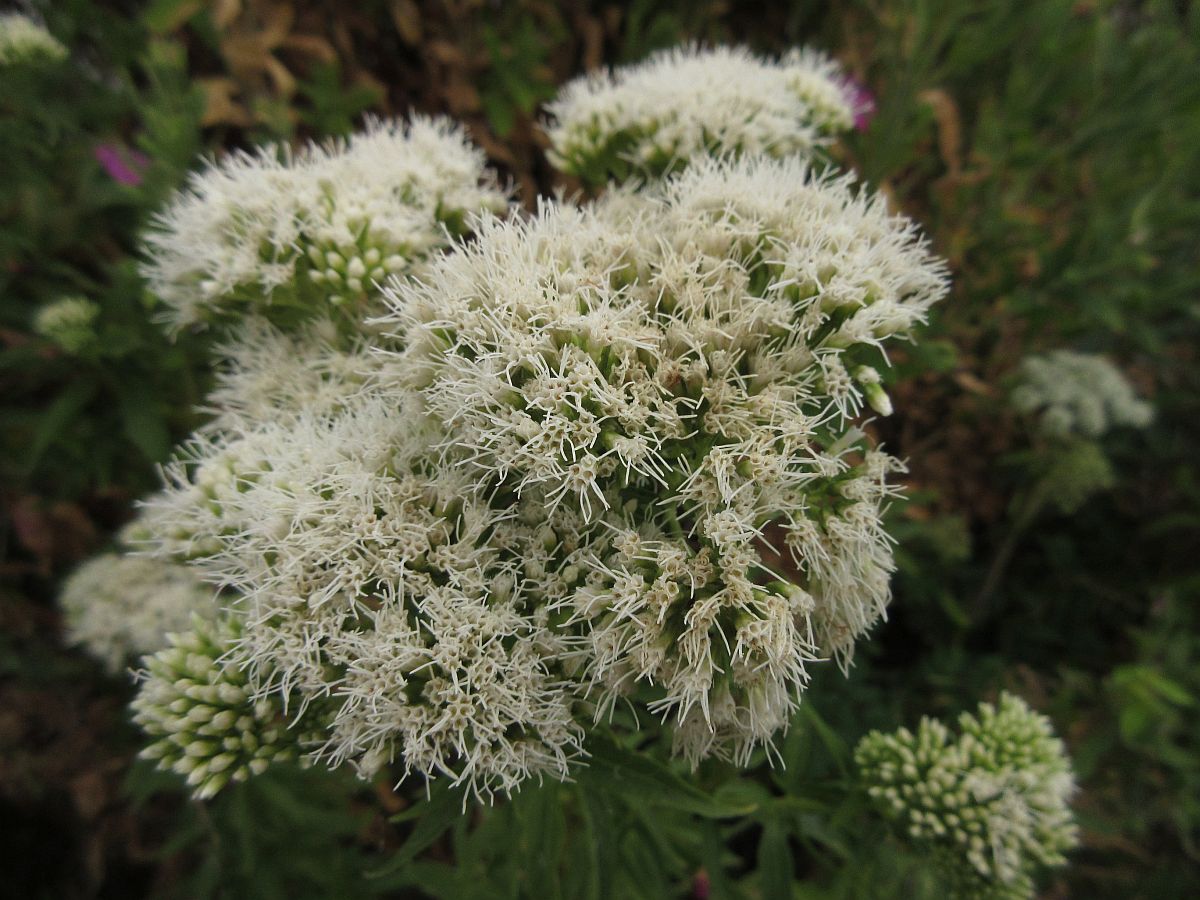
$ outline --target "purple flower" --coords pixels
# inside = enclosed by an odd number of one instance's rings
[[[150,161],[143,154],[115,143],[97,145],[94,150],[95,157],[111,178],[123,185],[137,187],[143,180],[143,173]]]
[[[876,113],[876,107],[874,95],[863,83],[853,76],[847,74],[842,81],[842,86],[854,112],[854,128],[859,131],[865,131]]]

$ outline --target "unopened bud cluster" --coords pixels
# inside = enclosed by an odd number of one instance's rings
[[[243,672],[223,661],[238,632],[228,623],[211,623],[196,619],[190,631],[170,637],[170,646],[145,659],[144,686],[133,703],[134,719],[153,740],[140,755],[157,761],[160,766],[184,776],[198,798],[211,797],[230,781],[241,781],[264,770],[273,762],[296,759],[301,736],[290,730],[277,697],[252,698]]]
[[[996,705],[981,703],[975,716],[965,712],[959,719],[960,733],[957,737],[942,723],[925,717],[914,734],[904,727],[891,735],[873,731],[858,744],[855,756],[869,795],[886,818],[894,822],[901,836],[934,852],[960,897],[1029,898],[1034,895],[1033,878],[1039,868],[1065,864],[1065,853],[1077,845],[1077,831],[1068,803],[1075,789],[1069,761],[1047,718],[1031,710],[1020,698],[1004,693]]]

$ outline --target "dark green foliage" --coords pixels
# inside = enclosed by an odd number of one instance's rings
[[[371,860],[357,842],[371,817],[355,795],[363,789],[350,776],[317,769],[304,770],[282,764],[245,783],[233,785],[211,803],[179,806],[170,837],[159,852],[180,861],[183,871],[176,882],[150,896],[232,900],[296,900],[336,897],[366,898],[378,892],[365,874]],[[175,793],[178,784],[148,764],[139,764],[132,770],[127,787],[136,804],[145,804],[161,792]]]

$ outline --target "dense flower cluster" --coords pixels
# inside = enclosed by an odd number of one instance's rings
[[[42,61],[53,62],[65,59],[68,54],[67,48],[41,25],[21,13],[0,13],[0,66],[7,66],[21,63]]]
[[[813,50],[797,50],[778,60],[761,59],[743,48],[686,49],[661,52],[641,64],[582,77],[566,85],[548,109],[551,118],[547,128],[552,147],[551,159],[561,169],[596,185],[633,174],[657,176],[682,166],[696,158],[734,153],[767,154],[778,157],[810,153],[835,135],[852,127],[860,110],[861,96],[830,59]]]
[[[317,756],[369,772],[394,761],[412,771],[449,774],[481,792],[510,789],[532,773],[565,774],[583,739],[576,712],[604,716],[618,698],[644,689],[648,710],[675,719],[678,750],[694,761],[712,753],[742,760],[784,726],[815,659],[848,655],[887,604],[891,553],[880,519],[897,462],[871,446],[851,422],[868,398],[885,405],[873,360],[882,341],[906,334],[945,289],[944,274],[909,224],[843,179],[816,178],[800,162],[748,159],[702,164],[651,192],[616,194],[590,208],[549,203],[530,221],[482,218],[474,241],[428,263],[421,279],[398,284],[381,327],[395,349],[370,363],[332,348],[309,354],[313,373],[293,373],[284,358],[307,340],[266,331],[241,349],[216,396],[221,427],[197,439],[167,473],[171,487],[148,503],[141,523],[153,553],[185,561],[238,600],[240,633],[224,658],[246,676],[253,698],[331,699]]]
[[[283,326],[339,311],[357,323],[387,275],[408,271],[414,263],[465,231],[467,215],[483,209],[503,210],[507,199],[486,172],[482,152],[468,143],[462,129],[441,120],[414,118],[411,123],[379,122],[345,142],[291,152],[287,147],[269,146],[253,154],[234,154],[194,175],[188,186],[158,218],[146,241],[149,259],[143,271],[155,293],[168,306],[167,322],[172,329],[250,314],[265,315]]]
[[[83,297],[63,297],[38,309],[33,324],[35,332],[53,342],[67,352],[77,354],[87,350],[95,344],[97,337],[95,325],[100,313],[100,306]]]
[[[532,557],[544,529],[507,521],[511,515],[476,500],[467,469],[438,465],[431,428],[412,399],[371,396],[337,416],[301,414],[291,423],[272,422],[243,433],[193,445],[192,455],[169,470],[175,486],[150,502],[142,521],[167,555],[188,559],[208,578],[240,595],[241,634],[229,657],[252,676],[257,698],[279,693],[310,698],[335,693],[341,704],[329,721],[320,754],[370,772],[399,757],[407,770],[452,773],[483,791],[495,784],[507,789],[532,772],[550,769],[562,776],[579,740],[566,689],[549,662],[562,655],[562,639],[548,632],[546,611],[527,611],[515,589],[518,561]]]
[[[207,794],[291,749],[309,761],[450,777],[486,797],[543,774],[562,779],[582,752],[587,723],[609,718],[617,705],[670,722],[677,751],[694,763],[713,755],[744,763],[786,726],[816,660],[850,661],[856,641],[886,612],[893,558],[882,520],[900,464],[860,430],[863,416],[892,411],[882,377],[888,341],[906,338],[946,290],[946,272],[912,224],[847,176],[818,175],[797,155],[853,121],[856,106],[829,61],[805,52],[767,63],[738,50],[663,55],[640,69],[569,90],[556,110],[565,135],[574,109],[620,100],[620,126],[655,150],[637,156],[642,175],[674,168],[660,152],[689,162],[662,180],[616,187],[588,206],[546,201],[533,216],[495,216],[505,202],[458,131],[421,119],[406,127],[379,124],[339,147],[238,157],[204,171],[161,219],[149,243],[151,284],[171,309],[173,328],[219,319],[227,328],[208,423],[183,447],[134,527],[140,554],[189,569],[226,601],[223,617],[150,660],[136,710],[158,757]],[[650,84],[663,118],[648,127],[632,97]]]
[[[1021,412],[1037,415],[1041,429],[1048,435],[1059,437],[1074,435],[1090,438],[1100,437],[1112,427],[1125,425],[1141,428],[1149,424],[1153,416],[1153,406],[1139,398],[1121,371],[1103,356],[1059,350],[1041,356],[1029,357],[1023,361],[1021,368],[1022,381],[1011,394],[1012,404]]]
[[[1063,744],[1053,733],[1049,720],[1030,709],[1021,698],[1002,693],[997,705],[981,703],[975,716],[964,712],[959,721],[961,734],[956,738],[940,721],[923,718],[915,734],[904,728],[891,735],[873,731],[859,743],[855,755],[870,797],[906,838],[934,852],[959,897],[1028,899],[1034,895],[1033,876],[1039,867],[1063,865],[1066,853],[1077,844],[1077,830],[1068,804],[1075,784]]]
[[[63,587],[61,598],[68,642],[82,647],[114,674],[144,654],[152,653],[166,646],[168,633],[187,628],[194,614],[211,618],[216,608],[214,591],[198,580],[196,574],[184,566],[164,561],[106,553],[86,563],[68,578]]]

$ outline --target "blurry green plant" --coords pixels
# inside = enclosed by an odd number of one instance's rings
[[[172,346],[153,322],[153,301],[144,294],[133,261],[137,233],[147,215],[184,170],[199,147],[198,101],[182,70],[183,59],[161,48],[137,46],[141,36],[114,16],[89,16],[86,4],[75,2],[56,7],[51,21],[75,48],[70,56],[37,66],[0,67],[0,100],[6,124],[0,136],[0,164],[7,174],[0,192],[0,289],[5,299],[0,315],[0,395],[0,471],[7,482],[46,496],[72,499],[107,485],[136,489],[149,482],[153,464],[166,458],[174,439],[193,421],[190,410],[198,398],[196,360],[188,340]],[[112,42],[104,71],[95,70],[87,45],[70,41],[76,31]]]
[[[531,117],[538,104],[554,96],[556,89],[552,74],[546,65],[548,47],[554,37],[544,33],[542,25],[530,18],[521,18],[503,35],[491,25],[484,25],[482,33],[490,64],[480,90],[480,100],[489,124],[498,136],[505,137],[511,133],[519,116]]]
[[[1085,793],[1079,805],[1081,822],[1094,836],[1094,849],[1082,854],[1079,862],[1110,881],[1106,895],[1149,897],[1188,896],[1194,891],[1196,863],[1200,856],[1200,733],[1195,712],[1200,700],[1200,624],[1195,613],[1198,582],[1167,588],[1155,602],[1147,625],[1132,631],[1133,655],[1099,679],[1077,669],[1065,670],[1056,708],[1078,710],[1082,720],[1074,758]]]
[[[325,136],[345,136],[350,134],[357,119],[367,110],[377,106],[382,99],[379,91],[366,85],[343,85],[341,68],[336,61],[315,66],[300,83],[298,90],[304,104],[298,112],[302,123],[315,134]]]

